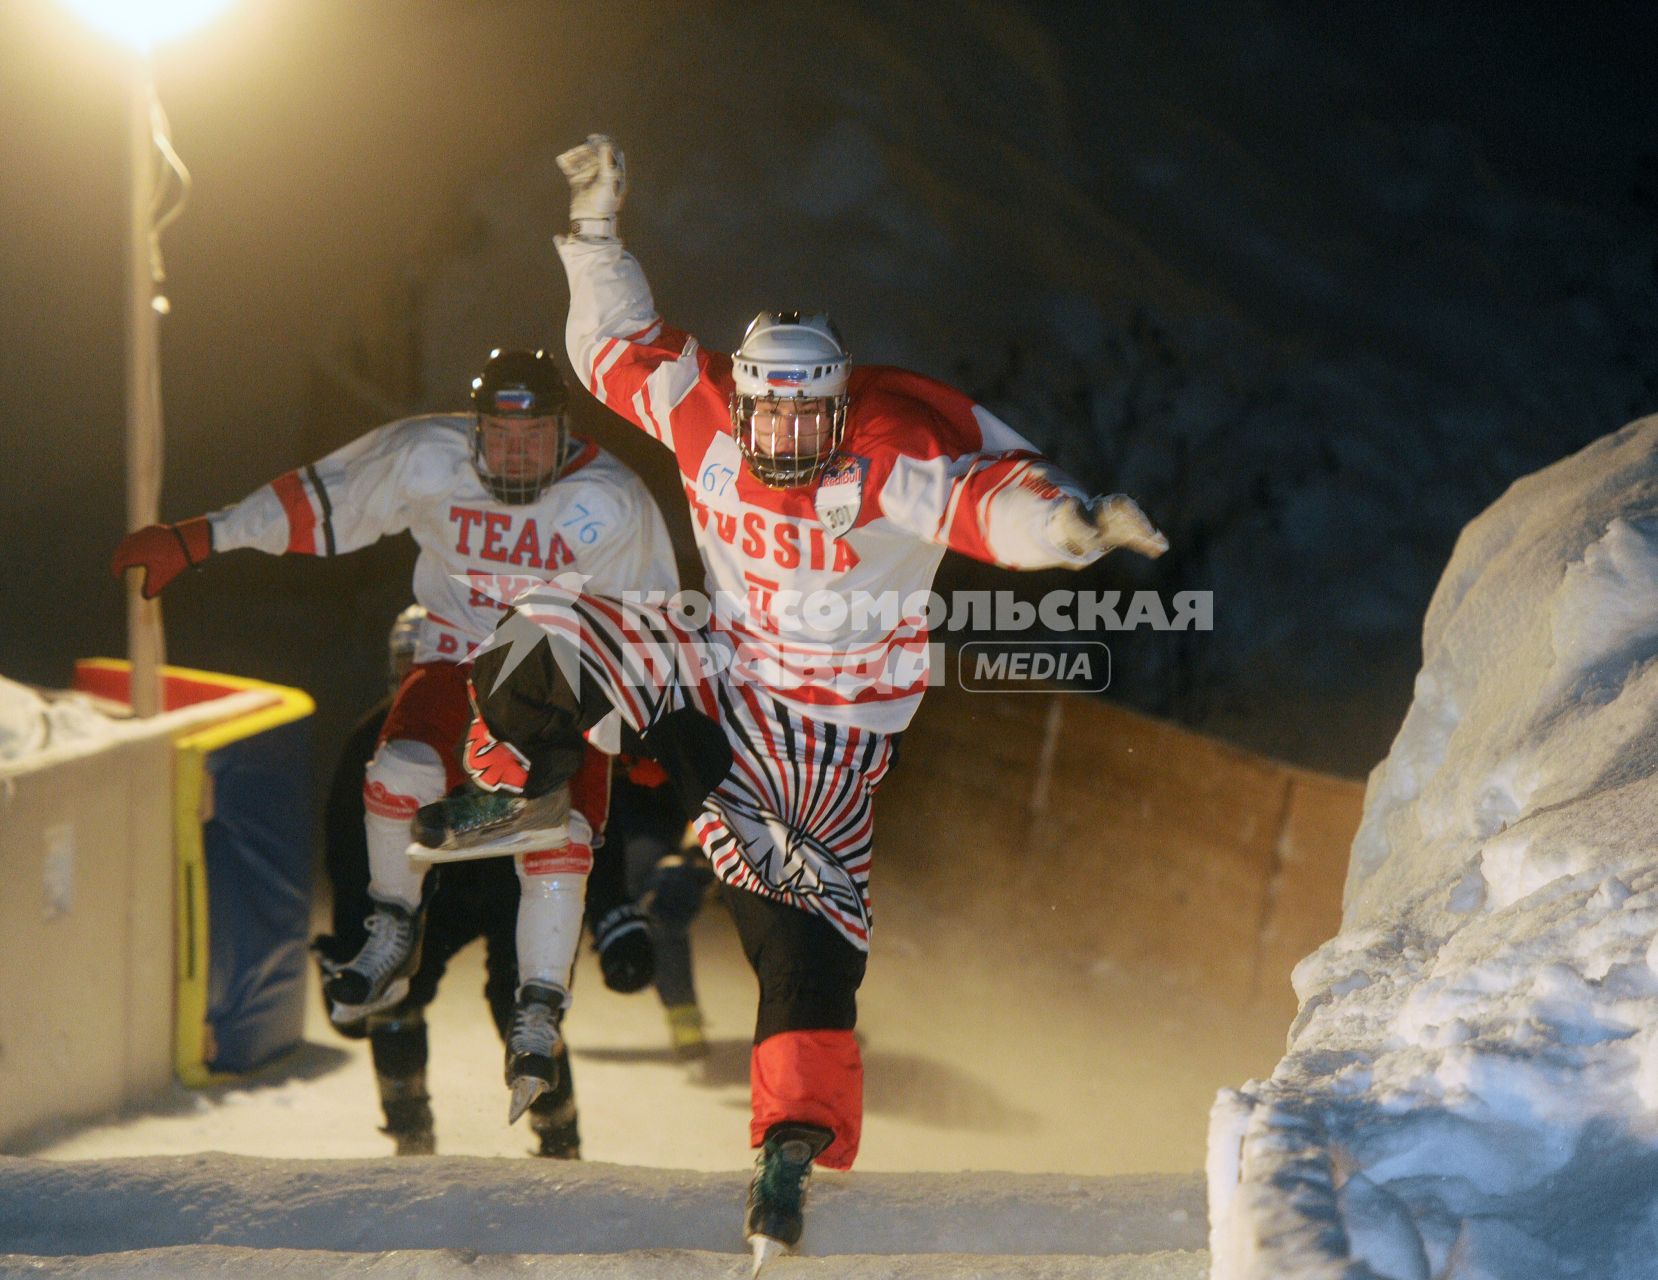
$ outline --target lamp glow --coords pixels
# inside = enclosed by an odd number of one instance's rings
[[[65,0],[66,5],[91,26],[127,44],[140,52],[147,52],[156,46],[185,34],[206,22],[228,6],[231,0]]]

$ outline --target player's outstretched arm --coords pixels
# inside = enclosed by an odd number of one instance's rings
[[[146,599],[154,599],[185,570],[202,564],[214,551],[211,527],[207,519],[199,516],[181,522],[147,525],[126,535],[118,545],[112,557],[111,572],[119,580],[127,570],[142,570],[141,595]]]
[[[925,409],[911,408],[902,434],[908,448],[891,461],[888,475],[880,477],[882,510],[889,518],[919,536],[979,560],[1013,569],[1081,567],[1120,546],[1154,558],[1168,549],[1168,543],[1132,499],[1119,494],[1090,498],[1078,483],[999,418],[958,391],[915,375],[905,375],[904,390]]]
[[[174,524],[150,525],[128,534],[116,547],[110,567],[115,578],[132,569],[143,570],[142,595],[151,600],[186,570],[221,552],[248,548],[271,554],[335,555],[349,553],[408,526],[403,476],[420,441],[420,426],[414,419],[380,427],[311,465],[285,473],[236,504]]]
[[[566,330],[567,351],[578,377],[595,398],[666,445],[673,445],[672,413],[703,376],[706,359],[691,336],[663,323],[640,265],[621,245],[617,221],[628,186],[625,156],[610,137],[596,133],[557,159],[570,184],[569,233],[556,241],[568,277],[571,301]]]

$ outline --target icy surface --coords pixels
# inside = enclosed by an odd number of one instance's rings
[[[1464,531],[1428,612],[1414,702],[1387,759],[1373,774],[1349,872],[1341,933],[1296,968],[1300,1008],[1285,1057],[1271,1078],[1220,1100],[1212,1120],[1210,1170],[1217,1278],[1337,1275],[1349,1257],[1394,1280],[1546,1280],[1554,1276],[1651,1277],[1658,1252],[1658,780],[1658,418],[1644,419],[1516,485]],[[1282,1156],[1293,1149],[1306,1165],[1286,1176]]]
[[[575,1254],[651,1249],[743,1251],[738,1225],[746,1173],[706,1173],[599,1164],[444,1157],[421,1160],[310,1161],[207,1155],[67,1163],[24,1159],[0,1159],[0,1239],[8,1250],[28,1254],[61,1253],[69,1241],[85,1254],[189,1245],[378,1252],[406,1249]],[[1105,1178],[987,1173],[820,1174],[813,1176],[807,1254],[1133,1254],[1199,1246],[1203,1235],[1201,1181],[1195,1174]]]
[[[673,1063],[655,996],[621,996],[583,978],[569,1024],[588,1165],[559,1167],[526,1158],[527,1132],[505,1127],[499,1047],[484,1004],[481,947],[455,957],[433,1007],[430,1075],[440,1155],[435,1161],[386,1159],[366,1047],[331,1034],[313,992],[307,1043],[294,1058],[248,1081],[173,1096],[99,1123],[42,1133],[15,1148],[32,1158],[0,1160],[0,1274],[56,1275],[731,1276],[746,1274],[738,1228],[749,1161],[747,1066],[754,983],[723,913],[710,908],[695,926],[697,974],[714,1052],[699,1068]],[[1184,1007],[1166,991],[1132,993],[1028,947],[1023,968],[998,955],[978,963],[970,940],[940,925],[898,875],[885,882],[883,941],[859,1001],[867,1076],[865,1145],[855,1174],[821,1176],[814,1184],[806,1256],[783,1263],[786,1276],[1075,1277],[1196,1280],[1207,1268],[1202,1180],[1188,1172],[1201,1160],[1203,1103],[1228,1073],[1200,1047],[1222,1015]],[[1246,1029],[1227,1035],[1234,1056]],[[1258,1071],[1276,1056],[1264,1043]]]
[[[372,1280],[435,1280],[452,1277],[492,1280],[530,1276],[559,1280],[748,1280],[748,1260],[727,1254],[661,1250],[549,1257],[545,1255],[476,1254],[457,1250],[400,1250],[392,1253],[345,1254],[306,1250],[254,1250],[210,1246],[197,1248],[150,1250],[77,1258],[37,1258],[0,1255],[0,1275],[151,1280],[224,1278],[242,1280],[250,1274],[272,1277],[368,1277]],[[767,1272],[768,1279],[907,1280],[1199,1280],[1207,1274],[1206,1254],[1175,1251],[1128,1257],[1088,1257],[1057,1255],[985,1258],[959,1255],[800,1257],[777,1260]]]

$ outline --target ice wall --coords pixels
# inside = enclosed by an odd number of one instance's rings
[[[1348,874],[1341,932],[1295,969],[1300,1009],[1273,1077],[1221,1095],[1212,1118],[1209,1169],[1215,1279],[1378,1275],[1401,1280],[1652,1276],[1658,1244],[1658,698],[1658,417],[1648,417],[1519,482],[1464,530],[1428,611],[1414,701],[1386,760],[1373,772]]]

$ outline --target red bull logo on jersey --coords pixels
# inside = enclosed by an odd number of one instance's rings
[[[823,473],[814,497],[814,506],[819,518],[830,537],[837,540],[854,526],[860,511],[867,461],[855,454],[839,454],[830,463]]]

